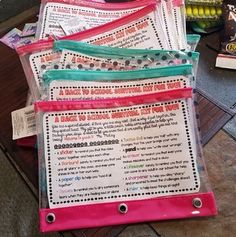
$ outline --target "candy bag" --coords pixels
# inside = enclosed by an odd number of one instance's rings
[[[236,5],[235,1],[227,0],[223,1],[223,11],[224,25],[224,29],[221,35],[221,50],[216,59],[216,67],[218,67],[230,69],[236,69]]]
[[[225,0],[223,3],[223,15],[225,24],[224,25],[224,31],[222,35],[221,36],[221,53],[225,54],[226,53],[227,54],[236,56],[236,2],[233,0]]]
[[[21,31],[19,29],[15,28],[14,28],[5,35],[1,38],[0,37],[0,42],[4,43],[4,44],[13,49],[15,48],[16,43],[18,43],[21,39]]]

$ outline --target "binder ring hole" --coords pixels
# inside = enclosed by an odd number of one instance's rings
[[[128,212],[128,206],[124,203],[123,203],[119,205],[119,209],[118,207],[120,213],[124,214]]]
[[[194,198],[193,201],[193,206],[196,208],[201,208],[202,206],[202,200],[199,198]]]
[[[56,217],[55,216],[53,213],[48,213],[46,217],[46,219],[47,223],[51,224],[51,223],[55,222]]]

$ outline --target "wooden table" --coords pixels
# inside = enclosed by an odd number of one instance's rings
[[[19,147],[12,139],[11,114],[10,113],[14,110],[19,109],[25,106],[27,96],[28,88],[26,81],[20,62],[16,53],[12,50],[2,44],[0,46],[0,83],[0,128],[0,145],[3,150],[18,172],[19,172],[30,188],[33,194],[37,199],[38,195],[38,175],[37,154],[37,150],[32,148]],[[232,115],[228,112],[223,110],[211,102],[204,93],[198,93],[200,126],[202,135],[203,143],[206,143],[220,128],[224,123],[230,119]],[[113,227],[107,227],[87,230],[75,231],[64,233],[65,236],[82,236],[90,237],[94,236],[101,237],[116,236],[124,230],[125,226],[115,226]],[[158,229],[158,223],[150,225],[155,229]],[[173,223],[178,223],[178,221],[170,222],[170,228]]]

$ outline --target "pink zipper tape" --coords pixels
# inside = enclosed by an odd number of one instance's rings
[[[39,101],[35,103],[35,111],[37,112],[41,111],[46,112],[54,111],[69,110],[93,109],[113,108],[118,107],[129,106],[139,104],[153,103],[158,102],[171,100],[185,98],[192,98],[192,88],[183,88],[181,89],[172,90],[167,92],[162,92],[137,96],[117,98],[104,99],[94,100],[70,101]]]
[[[156,4],[152,4],[142,8],[142,9],[130,14],[123,17],[107,23],[103,25],[99,26],[71,35],[63,37],[62,39],[77,40],[81,40],[85,39],[101,34],[119,27],[129,23],[138,19],[156,10]]]
[[[16,50],[19,55],[24,54],[31,53],[35,51],[38,51],[47,50],[53,47],[54,39],[50,39],[46,40],[40,40],[31,44],[30,44],[16,48]]]
[[[184,0],[172,0],[174,6],[177,7],[184,6]]]
[[[101,3],[92,1],[78,0],[73,1],[63,0],[44,0],[41,2],[45,4],[50,2],[55,3],[59,3],[72,5],[76,5],[86,7],[101,9],[106,10],[116,10],[129,9],[141,7],[151,4],[155,4],[156,2],[156,0],[143,0],[127,2],[119,3]]]
[[[131,22],[144,16],[151,12],[156,10],[156,4],[152,4],[142,8],[142,9],[118,19],[100,26],[95,27],[78,33],[60,38],[60,40],[77,40],[77,41],[89,38],[98,34],[104,33]],[[54,39],[50,39],[46,40],[40,40],[34,43],[24,46],[17,48],[16,50],[19,55],[27,53],[30,53],[34,51],[46,50],[52,48],[53,46]]]

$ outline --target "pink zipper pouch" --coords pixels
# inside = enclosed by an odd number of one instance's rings
[[[216,215],[216,209],[214,197],[209,185],[205,168],[195,133],[191,128],[195,126],[194,117],[188,110],[189,103],[192,103],[192,88],[183,88],[174,90],[136,96],[95,100],[36,102],[35,107],[37,119],[40,189],[40,231],[45,232],[123,224],[169,219],[185,218]]]
[[[163,30],[161,24],[157,24],[156,8],[156,4],[152,4],[139,10],[134,13],[128,15],[109,23],[68,36],[61,38],[66,39],[80,41],[84,41],[92,44],[122,47],[127,48],[160,49],[166,48],[166,41],[164,38]],[[39,99],[42,93],[41,88],[42,80],[42,76],[45,71],[49,69],[60,69],[60,58],[61,52],[53,50],[53,39],[41,40],[37,42],[17,49],[27,80],[31,92],[34,100]]]
[[[92,44],[99,45],[103,45],[113,47],[129,48],[156,49],[170,49],[167,43],[166,35],[163,26],[162,21],[159,15],[158,11],[162,11],[158,4],[150,4],[142,9],[106,24],[85,31],[66,37],[66,39],[82,41]]]
[[[32,97],[33,101],[34,101],[40,98],[41,94],[42,81],[42,77],[44,72],[50,69],[58,69],[60,66],[60,62],[61,52],[52,50],[52,46],[53,40],[46,40],[44,41],[39,41],[35,43],[24,46],[17,48],[17,52],[19,56],[22,65],[27,81]]]
[[[75,33],[80,31],[98,26],[109,22],[136,11],[140,9],[145,6],[155,2],[155,0],[147,0],[135,1],[123,3],[101,3],[92,1],[80,0],[42,0],[41,5],[38,24],[36,36],[37,39],[42,39],[47,38],[51,35],[61,37],[67,34]]]

